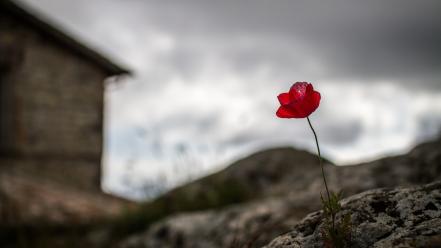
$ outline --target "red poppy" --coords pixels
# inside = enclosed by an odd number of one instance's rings
[[[320,101],[321,97],[319,92],[314,91],[313,87],[311,83],[303,82],[297,82],[291,86],[289,92],[278,95],[278,99],[281,105],[277,111],[276,115],[281,118],[303,118],[307,117],[318,108]]]

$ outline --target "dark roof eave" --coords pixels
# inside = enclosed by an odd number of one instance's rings
[[[65,34],[52,24],[50,24],[35,13],[20,5],[10,0],[0,0],[0,6],[5,8],[8,12],[13,14],[19,18],[26,22],[35,28],[47,34],[57,41],[71,49],[78,54],[84,57],[95,64],[101,68],[106,72],[108,76],[120,75],[125,74],[132,74],[129,70],[122,67],[123,66],[118,65],[102,55],[88,47],[84,45],[75,39]]]

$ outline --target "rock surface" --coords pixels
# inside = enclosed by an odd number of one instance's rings
[[[255,194],[251,202],[244,203],[219,209],[188,213],[178,213],[154,224],[144,232],[132,236],[121,243],[120,247],[223,247],[259,247],[266,244],[279,235],[287,232],[308,213],[320,209],[319,195],[322,189],[322,180],[320,176],[320,169],[314,156],[305,152],[284,148],[261,152],[239,161],[216,175],[221,178],[243,178],[243,182],[248,190],[254,189]],[[346,196],[381,187],[409,186],[428,183],[441,179],[441,139],[418,146],[406,155],[391,157],[357,165],[340,167],[327,163],[326,168],[327,176],[331,189],[342,189]],[[191,184],[192,192],[201,192],[204,188],[201,183],[195,182]],[[219,179],[211,175],[211,181]]]
[[[264,245],[270,240],[278,235],[282,234],[283,230],[288,230],[302,218],[306,213],[307,206],[299,205],[294,202],[288,202],[281,199],[265,199],[267,200],[252,203],[233,206],[220,211],[213,210],[191,213],[178,214],[170,217],[153,225],[143,234],[134,235],[122,243],[119,247],[186,247],[201,248],[224,247],[252,247]]]
[[[380,248],[393,247],[441,247],[441,180],[434,183],[419,187],[391,189],[380,189],[368,191],[348,198],[342,201],[342,211],[337,215],[337,220],[350,213],[352,222],[351,247],[367,248],[372,247]],[[322,211],[310,214],[294,227],[292,231],[273,240],[266,248],[290,248],[313,247],[319,248],[324,247],[320,233],[323,228]]]

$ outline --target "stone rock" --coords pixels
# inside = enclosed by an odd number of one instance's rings
[[[244,178],[250,188],[255,188],[255,196],[252,201],[216,209],[196,212],[183,212],[174,214],[154,224],[144,232],[133,235],[119,244],[122,247],[236,247],[259,247],[265,245],[279,235],[287,232],[307,214],[320,209],[319,195],[323,189],[320,171],[316,158],[307,153],[285,148],[286,149],[274,149],[261,152],[239,161],[216,175],[225,178]],[[441,139],[420,145],[405,155],[391,157],[352,166],[334,166],[327,161],[326,166],[326,172],[331,189],[342,189],[346,196],[381,187],[409,186],[428,183],[441,179]],[[380,230],[376,230],[380,236],[387,233],[389,225]],[[194,181],[190,187],[204,189]],[[366,229],[378,227],[371,223],[366,225]],[[439,210],[438,202],[434,202]]]
[[[280,198],[238,205],[229,207],[220,211],[214,210],[180,214],[174,215],[151,226],[145,233],[132,236],[121,244],[120,247],[191,247],[195,248],[228,247],[248,247],[261,246],[265,244],[270,240],[278,235],[282,234],[284,230],[288,230],[306,214],[304,205],[298,205],[293,202],[288,202]]]
[[[352,196],[342,201],[342,211],[337,215],[337,220],[341,220],[341,217],[347,214],[351,215],[351,231],[350,247],[366,248],[371,247],[379,248],[394,247],[441,247],[441,181],[422,186],[406,188],[384,189],[376,189]],[[308,215],[288,233],[278,237],[268,244],[265,248],[285,248],[324,247],[321,234],[323,229],[323,212],[319,211]]]

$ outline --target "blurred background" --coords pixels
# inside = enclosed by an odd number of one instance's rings
[[[347,165],[405,153],[418,144],[438,137],[441,125],[441,2],[437,0],[346,1],[284,0],[199,1],[85,0],[15,0],[2,2],[0,22],[0,111],[0,152],[2,165],[18,164],[2,170],[6,193],[15,191],[6,182],[23,171],[33,176],[39,173],[77,188],[103,190],[111,195],[115,213],[128,204],[125,199],[138,201],[151,199],[175,187],[223,169],[233,162],[263,149],[289,146],[315,153],[314,139],[304,119],[279,119],[274,115],[278,107],[277,94],[287,91],[295,81],[310,81],[322,96],[321,106],[310,116],[318,134],[324,157],[338,165]],[[39,182],[29,184],[20,178],[14,181],[21,189],[36,188],[49,203],[62,194]],[[99,203],[89,208],[79,207],[79,212],[103,207]],[[91,195],[84,203],[97,196]]]
[[[133,75],[106,88],[105,130],[103,188],[107,191],[130,198],[139,199],[150,196],[193,178],[218,170],[233,160],[262,148],[289,144],[310,150],[314,148],[305,120],[276,120],[274,113],[277,106],[276,94],[287,90],[294,81],[310,81],[322,93],[323,99],[321,106],[312,118],[318,132],[325,156],[340,164],[369,159],[388,154],[403,153],[417,142],[435,136],[441,124],[441,7],[438,1],[389,1],[333,1],[325,3],[317,1],[247,1],[233,2],[109,0],[81,1],[26,0],[26,4],[34,8],[61,26],[67,32],[133,70]]]
[[[313,151],[314,147],[312,136],[305,120],[283,120],[275,118],[274,113],[278,106],[277,94],[288,89],[294,81],[310,81],[322,94],[322,103],[312,118],[320,139],[324,156],[341,165],[406,152],[417,143],[435,137],[441,124],[441,4],[437,0],[411,1],[283,1],[174,1],[108,0],[80,1],[26,0],[24,2],[60,26],[70,34],[132,70],[132,76],[118,79],[119,83],[108,83],[105,94],[105,135],[102,186],[108,192],[132,199],[151,197],[174,186],[220,169],[234,160],[263,148],[288,145]]]

